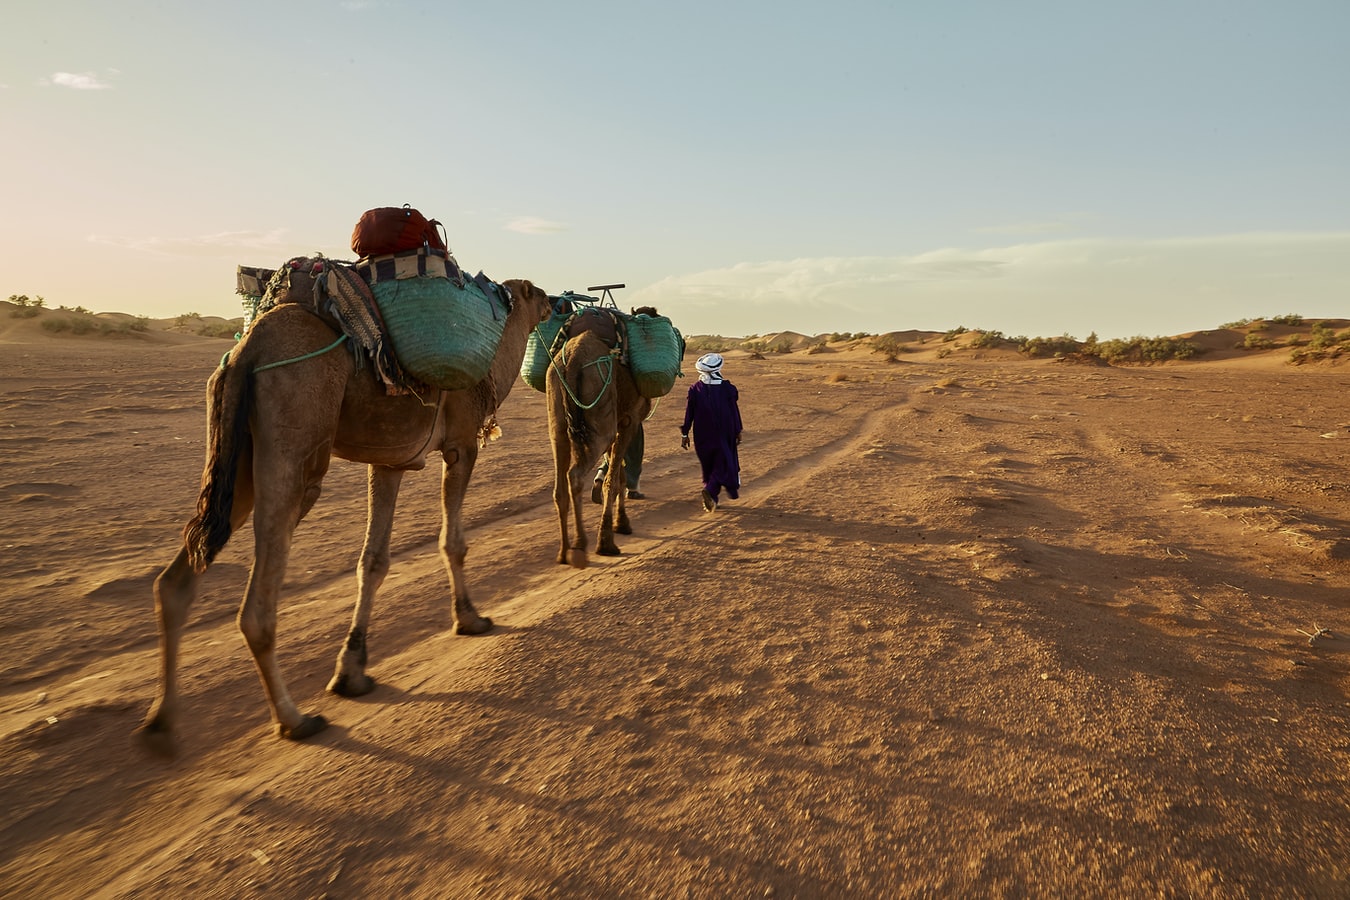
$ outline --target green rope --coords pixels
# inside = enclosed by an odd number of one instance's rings
[[[588,366],[609,363],[604,374],[604,382],[595,400],[588,404],[583,403],[572,390],[566,379],[557,359],[551,362],[557,372],[559,381],[570,398],[577,407],[583,410],[589,410],[599,403],[612,381],[614,369],[613,365],[614,359],[612,354],[607,354],[585,365]],[[560,349],[558,355],[559,359],[565,356],[565,344]],[[565,357],[562,362],[566,363]]]
[[[256,367],[253,371],[255,374],[262,371],[287,365],[320,356],[337,347],[347,340],[347,335],[343,334],[336,340],[328,346],[296,358],[289,359],[271,363]]]

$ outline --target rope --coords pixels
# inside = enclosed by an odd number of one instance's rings
[[[289,359],[271,363],[256,367],[253,371],[254,374],[262,371],[279,367],[302,361],[320,356],[337,347],[348,339],[348,335],[344,334],[328,346],[296,358]]]
[[[589,410],[599,403],[612,382],[614,370],[613,364],[614,360],[613,354],[607,354],[584,365],[588,366],[608,363],[604,375],[604,382],[596,398],[589,404],[583,403],[572,390],[559,366],[559,358],[565,365],[565,343],[558,353],[558,357],[551,361],[551,365],[556,369],[561,384],[574,404],[582,410]]]

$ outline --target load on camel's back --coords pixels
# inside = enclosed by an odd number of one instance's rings
[[[433,385],[428,372],[406,373],[404,347],[386,328],[390,305],[376,300],[380,283],[446,280],[458,290],[468,284],[447,252],[435,251],[427,242],[423,247],[349,264],[318,257],[296,257],[276,269],[241,272],[240,291],[256,290],[265,270],[268,286],[245,333],[209,379],[207,390],[208,449],[195,516],[185,526],[182,548],[153,584],[160,634],[160,688],[140,733],[150,749],[170,753],[181,716],[178,658],[187,615],[206,570],[231,536],[253,515],[254,560],[238,620],[260,676],[278,734],[291,739],[307,738],[327,726],[323,716],[302,713],[290,696],[277,659],[276,616],[295,528],[316,501],[332,456],[368,464],[368,520],[358,568],[356,606],[328,690],[343,696],[360,696],[375,688],[366,670],[368,627],[375,596],[388,571],[394,513],[403,473],[424,468],[433,450],[442,454],[440,551],[449,577],[456,633],[481,635],[493,626],[472,604],[464,572],[467,545],[461,521],[463,498],[481,446],[495,429],[495,413],[511,389],[531,331],[551,312],[548,294],[528,281],[487,282],[465,307],[500,322],[489,333],[492,347],[480,376],[454,387]],[[477,358],[451,367],[462,380]],[[440,320],[424,324],[445,331]],[[397,305],[403,292],[390,291]]]

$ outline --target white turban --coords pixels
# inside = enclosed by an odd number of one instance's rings
[[[716,384],[723,380],[720,371],[723,364],[723,357],[716,353],[707,353],[696,361],[695,366],[700,375],[700,380],[708,384]]]

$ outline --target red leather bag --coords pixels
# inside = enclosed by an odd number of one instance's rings
[[[371,209],[362,214],[352,233],[351,248],[358,257],[365,258],[391,254],[427,245],[432,249],[446,251],[447,247],[438,230],[441,225],[437,220],[428,220],[417,210],[406,204],[402,207],[390,207]]]

